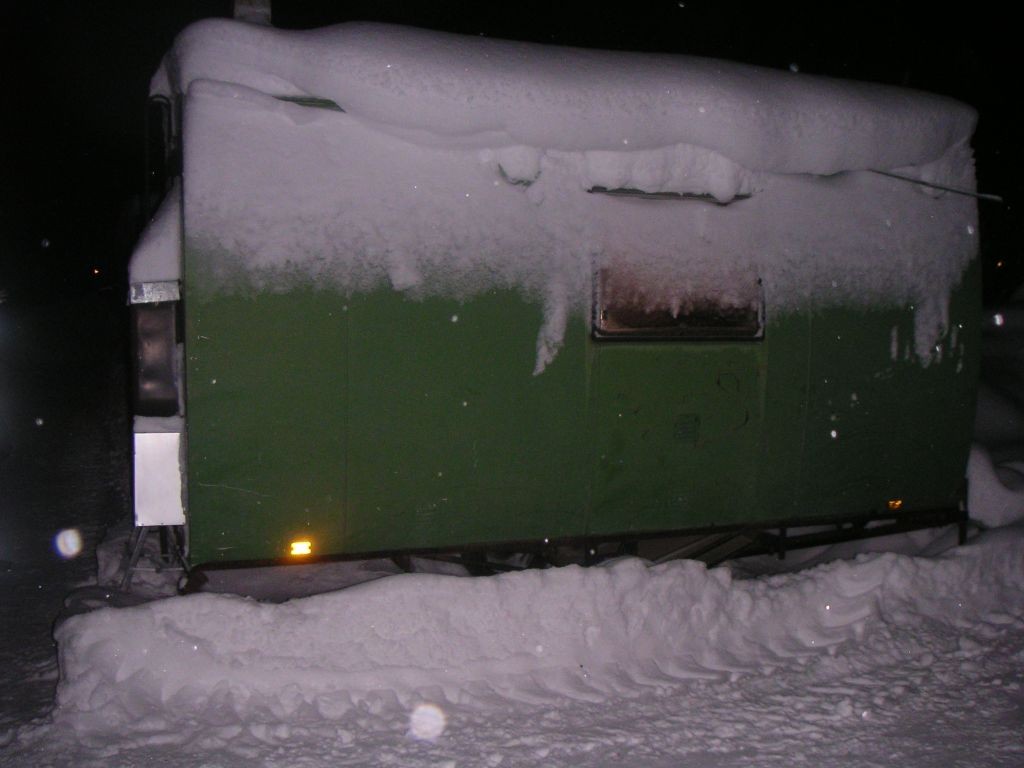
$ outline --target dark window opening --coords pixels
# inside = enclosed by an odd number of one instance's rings
[[[136,414],[148,416],[170,416],[178,413],[179,403],[177,368],[177,304],[173,302],[132,305],[132,332],[134,352],[134,402]]]
[[[601,269],[596,284],[593,324],[593,336],[599,339],[677,339],[681,340],[758,339],[763,337],[763,300],[759,281],[755,280],[743,293],[750,296],[748,301],[725,300],[721,297],[706,294],[686,297],[672,307],[665,301],[651,301],[643,292],[636,289],[633,281],[619,270]]]

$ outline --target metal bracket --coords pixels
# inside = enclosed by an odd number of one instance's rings
[[[157,567],[157,571],[176,569],[181,571],[187,576],[190,571],[180,541],[179,526],[138,526],[133,529],[126,551],[127,561],[121,585],[121,589],[127,592],[131,590],[131,582],[138,567],[138,563],[144,550],[146,541],[150,532],[157,531],[161,534],[161,549],[160,562]]]

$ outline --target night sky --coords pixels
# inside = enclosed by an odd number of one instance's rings
[[[952,13],[910,3],[885,3],[864,7],[826,3],[750,4],[703,0],[619,4],[617,8],[575,3],[316,2],[274,0],[274,24],[283,28],[305,28],[352,20],[377,20],[466,33],[590,47],[676,52],[724,58],[805,72],[904,85],[951,95],[975,106],[981,113],[975,143],[980,189],[1005,197],[1005,204],[981,202],[982,249],[988,302],[1003,299],[1024,277],[1024,218],[1020,215],[1022,143],[1015,114],[1021,71],[1010,22],[982,4],[967,5]],[[45,0],[5,11],[3,52],[6,101],[3,119],[0,223],[4,253],[0,259],[0,288],[11,301],[29,301],[70,292],[123,289],[125,263],[143,220],[139,204],[143,178],[143,118],[149,78],[176,34],[193,19],[231,15],[232,4],[223,0],[161,0],[157,2]]]

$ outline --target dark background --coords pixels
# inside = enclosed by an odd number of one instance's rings
[[[670,1],[611,5],[563,3],[341,2],[274,0],[273,22],[281,28],[305,28],[358,19],[387,21],[459,32],[589,47],[678,52],[731,59],[781,68],[797,65],[800,71],[904,85],[951,95],[977,107],[980,116],[975,143],[980,189],[1004,196],[1004,204],[981,202],[981,230],[987,301],[1001,300],[1024,279],[1024,228],[1016,207],[1023,189],[1020,174],[1022,147],[1014,111],[1021,69],[1010,20],[983,3],[948,9],[895,2],[866,5],[822,3],[743,3],[714,0]],[[2,119],[2,159],[0,289],[12,301],[81,290],[122,290],[127,255],[143,221],[139,204],[143,178],[143,119],[149,79],[178,31],[195,19],[233,14],[231,0],[93,0],[44,0],[36,5],[20,4],[6,14],[3,75],[6,106]]]

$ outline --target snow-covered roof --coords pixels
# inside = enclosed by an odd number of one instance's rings
[[[769,315],[821,305],[915,306],[914,353],[927,363],[948,331],[948,299],[977,249],[973,161],[969,143],[976,116],[972,108],[943,96],[690,57],[572,49],[362,23],[309,31],[284,31],[223,19],[194,24],[180,35],[151,84],[157,93],[187,93],[184,203],[185,245],[207,273],[191,290],[282,290],[304,279],[352,293],[387,286],[416,295],[468,296],[496,288],[513,288],[545,308],[537,343],[537,373],[557,355],[569,317],[586,314],[601,269],[621,269],[632,275],[629,300],[674,312],[705,296],[726,305],[742,306],[759,280]],[[870,171],[884,171],[965,191],[968,195],[945,193]],[[344,112],[298,106],[280,97],[328,99]],[[646,200],[589,193],[598,191],[646,193]]]
[[[648,150],[682,143],[714,150],[752,171],[828,174],[846,170],[885,169],[928,163],[971,136],[976,118],[973,108],[949,98],[896,87],[846,81],[688,56],[600,51],[489,39],[371,23],[351,23],[310,31],[286,31],[215,18],[192,25],[179,36],[154,81],[154,90],[186,92],[192,82],[203,79],[235,83],[275,96],[307,96],[329,99],[363,119],[428,134],[436,141],[485,146],[522,144],[560,150]]]

